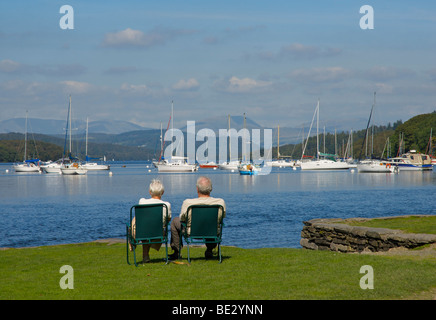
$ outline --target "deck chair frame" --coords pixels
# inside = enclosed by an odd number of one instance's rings
[[[224,226],[222,217],[219,222],[218,219],[219,210],[224,211],[224,207],[221,205],[192,205],[187,208],[188,216],[190,211],[190,232],[189,236],[186,221],[181,221],[182,228],[181,229],[181,239],[184,238],[187,245],[188,255],[188,261],[190,264],[190,244],[196,244],[200,243],[204,244],[211,243],[216,243],[218,247],[219,263],[222,263],[221,245],[223,228]],[[182,241],[180,241],[179,253],[181,251]]]
[[[129,245],[133,246],[134,265],[138,266],[136,259],[136,247],[139,245],[160,243],[165,244],[166,256],[166,263],[168,263],[168,219],[163,220],[163,210],[166,210],[166,215],[168,218],[168,208],[166,204],[162,203],[157,203],[155,204],[149,204],[133,205],[130,209],[130,219],[128,224],[126,224],[126,237],[127,259],[127,263],[131,265],[129,258]],[[133,217],[135,217],[135,222],[136,234],[133,238],[132,221]]]

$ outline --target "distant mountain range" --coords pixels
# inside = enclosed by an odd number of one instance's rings
[[[95,133],[118,134],[131,131],[142,130],[148,129],[130,122],[115,120],[109,121],[92,121],[88,123],[88,133]],[[66,121],[64,120],[29,118],[28,121],[28,132],[52,135],[65,134]],[[12,132],[23,133],[25,129],[25,118],[15,118],[11,119],[0,121],[0,133],[8,133]],[[74,121],[74,132],[85,132],[86,128],[86,121]]]
[[[127,145],[136,145],[140,146],[149,145],[150,141],[147,142],[140,138],[150,137],[150,133],[153,132],[153,139],[156,134],[158,140],[160,129],[154,128],[148,128],[126,121],[112,120],[110,121],[92,121],[88,123],[88,131],[91,141],[98,143],[113,143]],[[65,134],[66,121],[62,120],[28,118],[28,132],[34,134],[55,135],[62,138]],[[279,127],[279,134],[280,144],[299,143],[307,136],[308,128],[304,128],[283,127]],[[229,125],[227,116],[221,117],[214,117],[194,122],[196,131],[205,128],[213,130],[218,138],[219,129],[228,129]],[[15,118],[1,121],[0,122],[0,133],[23,133],[25,129],[25,118]],[[230,127],[239,131],[244,127],[244,116],[230,116]],[[73,134],[85,136],[86,125],[86,121],[76,121],[73,125]],[[267,129],[251,119],[246,117],[245,122],[246,128],[251,132],[252,129]],[[338,127],[329,124],[325,130],[332,133],[337,129],[338,131],[348,131],[352,128]],[[273,145],[277,145],[278,135],[278,128],[269,128],[273,130]],[[316,129],[312,129],[311,135],[316,134]],[[186,131],[186,125],[179,130]],[[324,130],[323,128],[319,128],[320,132]]]
[[[89,124],[92,129],[88,136],[88,154],[93,157],[100,157],[105,156],[109,159],[124,160],[138,160],[157,159],[161,153],[160,138],[160,129],[147,129],[128,122],[118,121],[97,121]],[[406,146],[424,151],[428,142],[431,128],[436,128],[436,112],[430,114],[419,115],[402,124],[402,121],[398,121],[392,125],[374,127],[374,145],[380,148],[384,146],[388,136],[392,135],[390,140],[394,151],[398,148],[398,137],[401,132],[406,133]],[[65,141],[64,122],[57,120],[30,119],[28,128],[29,136],[28,154],[39,154],[43,160],[60,158],[65,148]],[[17,150],[23,147],[25,119],[11,119],[0,122],[0,162],[12,162],[23,157]],[[280,128],[280,155],[285,156],[292,156],[298,159],[301,155],[302,148],[301,143],[307,137],[308,127],[304,128]],[[204,138],[199,136],[198,130],[208,128],[215,132],[218,147],[219,129],[228,129],[228,117],[217,117],[195,122],[197,134],[196,148],[204,143]],[[349,137],[349,130],[337,130],[337,136],[326,127],[326,137],[321,140],[322,145],[326,144],[326,150],[330,153],[335,152],[337,144],[344,146]],[[84,123],[82,128],[73,132],[73,150],[74,154],[84,158],[86,145],[85,140],[85,128]],[[354,152],[356,156],[361,150],[366,129],[353,129]],[[312,128],[311,136],[305,154],[316,154],[316,143],[315,139],[316,129]],[[239,131],[244,127],[244,116],[233,116],[231,120],[230,127]],[[245,122],[251,134],[253,129],[268,129],[247,118]],[[277,128],[272,128],[273,157],[275,156],[278,136]],[[242,140],[238,139],[238,151],[242,150]],[[265,146],[263,142],[263,136],[261,132],[261,146]],[[382,150],[374,150],[375,154],[381,154]],[[185,146],[190,138],[185,135]],[[38,149],[32,148],[34,144],[38,144]],[[186,131],[186,127],[182,127],[181,131]],[[170,144],[166,141],[165,148]],[[55,126],[61,126],[60,130]],[[435,140],[432,145],[436,145]],[[323,129],[319,133],[323,133]]]

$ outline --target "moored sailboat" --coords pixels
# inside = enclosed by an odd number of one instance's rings
[[[240,165],[240,161],[238,160],[232,160],[231,148],[230,125],[230,115],[228,115],[228,120],[229,140],[228,148],[229,152],[229,161],[224,162],[219,164],[218,167],[219,169],[224,170],[238,170],[238,166]]]
[[[86,138],[85,161],[82,165],[83,168],[89,170],[110,170],[110,165],[103,163],[91,162],[91,160],[98,160],[101,158],[92,158],[88,156],[88,119],[87,117],[86,128]],[[106,157],[104,157],[103,159],[104,163],[106,160]]]
[[[72,158],[71,153],[72,148],[71,123],[72,119],[71,112],[72,114],[71,105],[71,96],[70,94],[69,100],[69,104],[67,122],[66,132],[68,132],[69,138],[69,159],[65,160],[66,158],[64,153],[64,155],[62,164],[60,169],[62,174],[65,175],[83,175],[87,173],[87,169],[82,167],[82,166],[79,162],[75,161],[74,162],[72,161],[77,159]]]
[[[280,130],[279,132],[280,127],[278,125],[277,133],[278,137],[277,138],[277,160],[273,160],[269,161],[266,162],[266,165],[273,167],[295,167],[296,165],[295,163],[289,162],[283,159],[280,159],[281,155],[280,154],[279,147],[280,149],[280,139],[279,141],[280,134]]]
[[[28,113],[26,110],[25,131],[24,153],[24,154],[22,163],[17,163],[13,165],[15,172],[41,172],[40,166],[40,160],[38,159],[27,159],[27,127],[28,117]]]
[[[189,162],[187,157],[175,156],[172,157],[171,158],[171,162],[166,159],[165,159],[156,164],[156,166],[159,172],[174,172],[172,173],[181,172],[193,172],[197,170],[197,166],[192,164],[187,163]]]
[[[319,99],[314,113],[311,125],[304,148],[302,154],[301,162],[300,166],[301,170],[345,170],[349,169],[349,165],[345,162],[332,160],[327,157],[319,152],[319,136],[318,132],[319,124]],[[315,115],[317,115],[317,151],[316,160],[304,161],[304,153],[310,136],[310,132],[314,121]]]
[[[188,157],[180,156],[171,156],[169,160],[161,157],[159,162],[153,162],[154,166],[158,169],[159,172],[170,172],[174,173],[179,172],[193,172],[197,170],[197,165],[189,163]],[[173,103],[172,101],[171,118],[170,117],[171,124],[171,128],[173,131]]]
[[[378,159],[373,158],[373,143],[371,143],[371,149],[370,151],[371,157],[360,161],[357,165],[357,169],[359,173],[386,173],[399,172],[393,168],[390,162],[386,160]],[[373,116],[374,109],[376,100],[376,94],[374,91],[374,102],[372,106],[366,129],[365,135],[362,142],[361,152],[360,155],[362,154],[363,148],[366,142],[366,153],[367,155],[368,144],[369,146],[368,139],[368,131],[370,127]],[[373,142],[373,131],[372,129],[371,139]],[[382,156],[383,156],[384,151],[383,149]]]

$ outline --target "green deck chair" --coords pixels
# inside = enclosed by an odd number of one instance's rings
[[[130,208],[130,217],[129,224],[126,225],[127,258],[127,262],[130,266],[129,257],[129,244],[133,246],[134,265],[138,266],[136,259],[136,246],[144,244],[165,243],[166,251],[166,263],[168,263],[168,219],[165,219],[166,223],[163,222],[163,209],[168,216],[168,207],[163,203],[153,204],[135,205]],[[135,217],[136,231],[136,237],[133,239],[132,232],[132,225],[131,225],[133,217]]]
[[[192,205],[188,207],[187,212],[191,211],[191,228],[190,233],[188,236],[186,222],[181,222],[182,226],[182,230],[181,233],[187,245],[188,255],[188,261],[190,264],[190,254],[189,245],[200,243],[204,244],[209,243],[216,243],[218,247],[219,259],[220,264],[222,261],[221,251],[222,231],[224,225],[222,219],[218,222],[218,216],[219,210],[225,211],[222,205]],[[181,248],[179,248],[179,252],[181,252]]]

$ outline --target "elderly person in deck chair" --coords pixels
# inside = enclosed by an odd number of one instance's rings
[[[196,187],[198,196],[198,198],[188,199],[184,200],[179,217],[174,218],[171,223],[171,239],[170,243],[171,247],[175,252],[169,256],[169,260],[176,260],[179,256],[179,245],[182,240],[180,236],[181,226],[180,221],[187,222],[187,208],[192,205],[222,205],[224,209],[223,213],[220,209],[219,215],[219,219],[223,219],[225,215],[226,208],[224,200],[220,198],[214,198],[210,196],[212,189],[212,183],[210,179],[206,177],[202,176],[197,179]],[[205,255],[206,259],[214,257],[213,256],[212,250],[218,245],[214,243],[206,243],[206,249]]]
[[[171,220],[171,206],[169,202],[162,201],[161,198],[164,192],[164,187],[160,180],[153,179],[149,186],[149,193],[151,197],[150,199],[140,198],[139,202],[140,205],[145,204],[150,204],[163,203],[167,205],[168,209],[168,215],[165,215],[165,209],[163,209],[163,221],[164,225]],[[156,243],[154,244],[143,244],[143,262],[146,263],[150,262],[149,252],[150,248],[152,248],[158,251],[163,243]],[[135,216],[132,220],[132,236],[135,237],[136,233]],[[131,246],[130,248],[131,252],[132,250]]]

